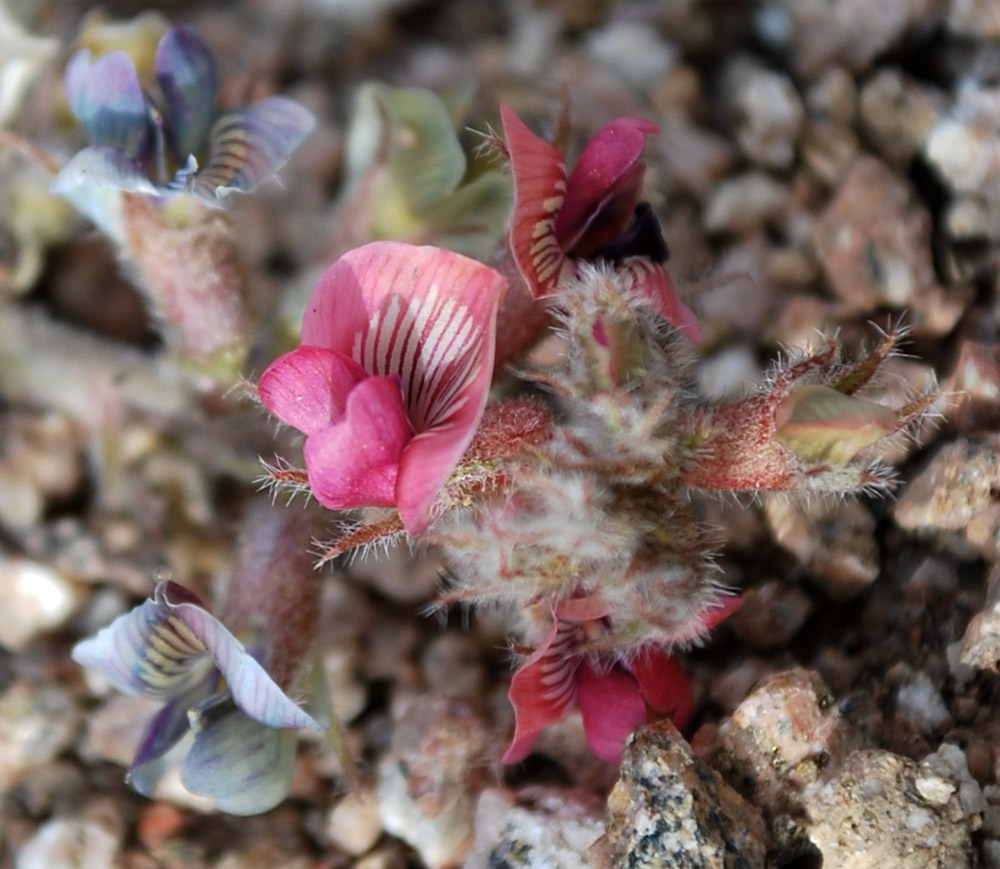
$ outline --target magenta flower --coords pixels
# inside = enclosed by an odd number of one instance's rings
[[[694,341],[700,339],[700,329],[694,314],[679,300],[669,274],[662,267],[669,254],[658,223],[648,203],[640,201],[645,164],[640,160],[646,135],[658,132],[657,126],[645,118],[621,117],[603,126],[585,146],[569,178],[563,157],[554,146],[534,134],[508,106],[500,105],[500,113],[514,179],[515,203],[510,233],[512,251],[519,269],[536,299],[557,294],[560,284],[575,277],[578,262],[606,263],[630,277],[636,291],[649,300],[653,310]]]
[[[321,277],[304,314],[300,347],[276,360],[259,379],[261,401],[274,415],[307,435],[304,451],[310,489],[323,506],[339,510],[371,506],[394,506],[410,535],[425,529],[434,518],[436,497],[471,441],[482,416],[492,375],[497,310],[507,282],[490,267],[443,249],[375,241],[345,254]]]
[[[681,727],[691,714],[693,703],[691,685],[678,659],[651,645],[624,661],[605,662],[583,651],[589,633],[601,630],[600,621],[607,613],[607,607],[595,599],[569,599],[558,606],[548,633],[513,676],[508,695],[515,712],[515,735],[500,762],[516,763],[528,756],[539,732],[561,719],[576,705],[580,710],[588,743],[597,757],[618,764],[626,737],[644,722],[669,715]],[[697,629],[691,636],[678,638],[678,642],[690,641],[715,626],[738,607],[741,599],[727,596],[700,616]]]

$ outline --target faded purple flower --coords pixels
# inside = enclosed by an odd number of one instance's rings
[[[72,157],[54,179],[52,189],[70,198],[97,187],[162,196],[187,191],[214,207],[230,191],[250,192],[278,169],[314,125],[314,118],[302,105],[283,97],[272,97],[217,115],[218,77],[213,58],[201,38],[188,26],[174,25],[162,37],[155,56],[155,73],[158,98],[154,100],[140,82],[134,62],[123,51],[113,51],[94,59],[85,48],[72,56],[65,71],[64,83],[70,109],[88,133],[93,144]]]
[[[290,699],[257,659],[265,659],[266,637],[254,636],[255,644],[247,647],[211,614],[197,595],[174,582],[158,583],[152,598],[73,648],[72,657],[78,663],[103,675],[119,691],[165,701],[140,742],[127,779],[140,793],[150,796],[168,764],[163,757],[191,731],[195,736],[181,767],[181,782],[191,791],[211,798],[220,810],[239,816],[270,810],[287,795],[295,753],[294,728],[327,729],[318,720]]]

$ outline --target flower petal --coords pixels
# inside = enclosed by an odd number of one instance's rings
[[[83,126],[94,144],[117,148],[132,158],[143,158],[149,143],[151,133],[147,103],[132,60],[123,51],[112,51],[92,61],[89,50],[84,48],[73,55],[67,66],[64,76],[64,85],[70,109]]]
[[[403,404],[398,381],[396,377],[370,377],[358,384],[349,394],[344,415],[341,420],[311,435],[303,446],[311,491],[321,503],[331,509],[352,509],[364,506],[392,506],[397,498],[395,494],[400,455],[413,434]]]
[[[166,776],[179,767],[193,743],[193,737],[185,714],[185,732],[177,743],[165,754],[140,765],[134,763],[127,772],[125,779],[126,783],[139,793],[149,798],[154,798],[155,793],[161,782]]]
[[[683,726],[690,716],[693,706],[693,694],[690,682],[681,664],[676,658],[656,649],[645,649],[628,665],[646,702],[659,713],[670,716],[678,727]]]
[[[165,101],[169,133],[175,160],[183,163],[188,156],[199,152],[207,137],[215,115],[218,86],[218,77],[215,64],[210,51],[195,30],[183,25],[174,25],[165,34],[158,45],[155,61],[156,77]]]
[[[508,695],[515,712],[515,733],[511,743],[500,761],[505,764],[518,763],[528,755],[539,732],[564,717],[572,707],[576,698],[575,677],[581,658],[575,653],[576,625],[555,621],[533,654],[525,660],[513,677]]]
[[[322,728],[308,714],[288,698],[234,636],[210,614],[196,594],[170,581],[157,584],[153,598],[118,618],[94,637],[76,644],[71,654],[75,661],[102,674],[120,691],[152,697],[174,699],[204,678],[213,662],[226,681],[237,705],[248,715],[270,726]]]
[[[400,463],[396,505],[408,531],[415,534],[429,523],[432,502],[473,437],[484,409],[493,367],[496,315],[506,284],[501,275],[485,265],[446,250],[388,242],[374,242],[346,253],[321,277],[303,318],[302,342],[348,353],[370,374],[399,376],[406,410],[417,436],[408,444]]]
[[[81,186],[88,192],[96,188],[156,195],[162,191],[149,179],[144,166],[116,147],[99,145],[85,148],[71,157],[53,179],[50,185],[50,191],[63,196],[75,204],[74,190]],[[90,216],[89,211],[81,206],[81,211]]]
[[[304,710],[289,698],[236,638],[202,606],[190,601],[191,593],[174,583],[166,582],[157,586],[156,597],[206,650],[228,686],[233,701],[247,716],[269,727],[324,729]]]
[[[583,719],[587,740],[596,755],[610,763],[619,763],[625,740],[634,730],[646,720],[646,705],[635,678],[618,665],[604,673],[598,673],[588,662],[582,662],[577,673],[577,700]]]
[[[554,230],[563,251],[573,250],[585,258],[590,251],[619,237],[628,225],[640,197],[644,166],[640,161],[647,134],[659,132],[659,128],[649,120],[637,117],[621,117],[606,124],[586,144],[567,182],[565,200],[556,218]]]
[[[208,697],[214,689],[212,673],[208,673],[206,679],[198,682],[186,691],[181,693],[161,708],[147,727],[134,756],[128,779],[132,776],[133,772],[160,759],[176,745],[189,730],[188,710]]]
[[[188,606],[201,607],[201,600],[191,592],[168,581],[157,586],[153,597],[129,612],[117,618],[94,637],[77,643],[70,654],[74,661],[101,674],[120,692],[158,698],[172,698],[188,690],[204,676],[207,670],[207,649],[203,642],[191,633],[180,620],[175,617],[165,597],[168,590],[175,597],[189,602]]]
[[[512,110],[501,104],[499,109],[514,180],[515,198],[510,230],[510,244],[517,265],[535,298],[550,294],[558,283],[565,258],[565,248],[560,244],[555,227],[567,190],[566,167],[562,156],[554,146],[534,134]]]
[[[181,768],[181,781],[191,792],[211,798],[219,810],[235,815],[250,815],[270,810],[286,797],[291,783],[295,753],[295,737],[293,731],[273,729],[247,717],[237,709],[232,708],[203,722]]]
[[[325,348],[310,346],[302,346],[276,359],[263,373],[258,384],[261,401],[268,410],[284,422],[309,435],[339,420],[344,414],[348,394],[366,376],[362,367],[345,355]]]
[[[271,97],[226,113],[217,119],[209,134],[209,151],[207,163],[192,179],[190,190],[209,204],[218,206],[220,198],[233,191],[250,192],[278,170],[314,126],[315,118],[309,111],[295,101],[282,97]]]
[[[653,310],[693,342],[700,342],[703,337],[699,322],[694,314],[679,298],[669,275],[661,265],[645,257],[636,257],[625,261],[622,265],[622,270],[631,277],[634,290],[648,300]]]

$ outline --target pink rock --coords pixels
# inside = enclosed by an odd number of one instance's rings
[[[873,157],[861,156],[852,165],[833,199],[814,224],[813,242],[827,278],[834,292],[852,313],[868,313],[879,307],[912,308],[915,329],[935,335],[944,334],[953,327],[964,310],[969,294],[949,292],[937,282],[930,250],[931,215],[917,202],[912,189],[884,164]]]
[[[788,813],[795,815],[802,814],[804,789],[818,781],[826,768],[837,765],[855,737],[842,720],[825,685],[816,673],[802,669],[793,669],[775,675],[763,681],[719,727],[720,750],[716,765],[729,779],[745,783],[744,794],[770,817]]]

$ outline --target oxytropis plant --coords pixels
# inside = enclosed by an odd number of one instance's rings
[[[510,233],[510,274],[443,248],[375,241],[346,252],[322,276],[304,312],[300,346],[275,360],[258,379],[259,400],[275,416],[303,434],[304,469],[282,458],[266,471],[273,488],[309,492],[328,510],[346,512],[322,559],[403,539],[440,546],[452,572],[441,603],[485,606],[507,613],[514,651],[522,658],[509,689],[517,724],[503,761],[521,761],[542,729],[578,706],[594,754],[616,763],[628,733],[651,717],[669,715],[682,724],[692,710],[692,689],[675,653],[698,641],[739,605],[739,598],[717,583],[710,542],[690,498],[694,490],[844,494],[887,489],[892,474],[865,452],[879,440],[907,430],[936,402],[936,392],[923,393],[897,409],[863,397],[902,337],[898,328],[882,335],[871,351],[846,361],[834,339],[777,362],[766,381],[741,400],[713,406],[692,391],[692,365],[699,324],[678,297],[665,266],[668,251],[653,210],[641,201],[644,139],[657,128],[642,118],[621,118],[598,131],[569,173],[559,149],[534,135],[508,108],[500,109],[516,195]],[[106,674],[118,687],[167,700],[138,753],[132,781],[149,791],[168,753],[191,729],[196,736],[181,773],[185,781],[226,810],[247,813],[273,806],[288,787],[291,754],[288,728],[322,726],[324,703],[306,710],[285,693],[305,690],[314,624],[307,619],[317,575],[297,569],[309,548],[298,512],[285,508],[285,522],[269,513],[251,521],[239,570],[217,620],[190,593],[166,584],[147,603],[76,649],[76,659]],[[558,362],[539,368],[526,354],[537,329],[520,329],[505,308],[508,300],[539,309],[524,316],[534,324],[546,324],[563,346]],[[521,358],[520,379],[545,397],[490,399],[496,359]],[[218,784],[219,765],[242,756],[238,788]],[[280,590],[261,578],[272,568],[281,577]]]
[[[504,761],[523,759],[539,731],[578,705],[594,753],[616,762],[627,734],[650,716],[669,714],[682,722],[691,710],[691,688],[673,653],[697,641],[739,604],[715,579],[709,540],[691,504],[691,490],[851,493],[887,489],[891,472],[865,455],[865,448],[908,427],[935,402],[935,394],[921,394],[901,408],[886,407],[860,395],[898,345],[900,330],[890,331],[861,359],[845,361],[835,340],[777,363],[766,382],[741,401],[709,406],[691,391],[692,342],[700,334],[692,313],[680,302],[663,265],[668,251],[651,208],[641,200],[643,138],[657,128],[643,119],[623,118],[606,125],[587,145],[570,175],[559,151],[501,108],[516,195],[510,240],[514,260],[533,297],[546,307],[564,349],[561,363],[542,370],[525,363],[520,376],[543,387],[549,399],[487,401],[494,354],[513,354],[494,326],[507,281],[492,269],[441,249],[377,242],[347,253],[320,280],[303,320],[302,346],[276,361],[260,378],[260,398],[270,411],[305,434],[305,471],[283,465],[268,470],[274,486],[306,488],[332,509],[368,508],[329,546],[325,557],[401,537],[440,545],[453,573],[443,601],[497,607],[508,613],[515,649],[524,659],[510,686],[517,727]]]

